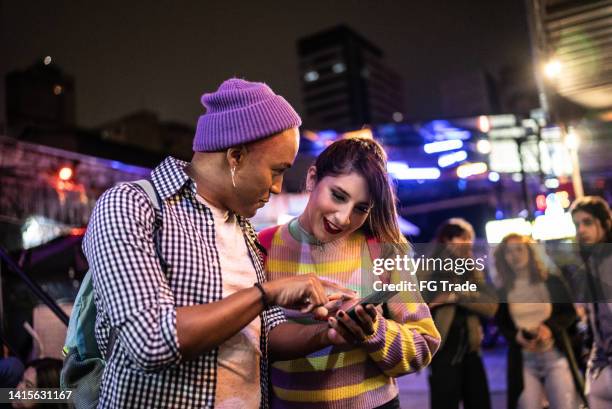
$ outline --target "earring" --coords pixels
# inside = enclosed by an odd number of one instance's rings
[[[236,168],[234,167],[233,166],[230,170],[232,183],[233,187],[236,188],[235,177],[235,172]]]

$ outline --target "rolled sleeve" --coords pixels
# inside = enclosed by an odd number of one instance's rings
[[[98,314],[105,314],[118,336],[119,344],[138,367],[146,372],[157,371],[176,364],[181,360],[176,329],[176,311],[173,293],[161,268],[153,240],[154,209],[145,193],[135,186],[123,183],[107,191],[99,200],[93,212],[84,241],[83,247],[92,271],[93,283],[97,299]]]

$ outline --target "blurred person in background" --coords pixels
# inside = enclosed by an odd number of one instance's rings
[[[500,304],[496,317],[499,327],[509,344],[507,364],[508,402],[508,409],[542,409],[541,397],[544,393],[552,409],[577,409],[583,389],[583,379],[575,359],[568,331],[577,318],[567,287],[560,277],[551,274],[535,248],[535,244],[527,235],[511,234],[504,238],[495,250],[494,256],[496,269],[502,284],[500,291]]]
[[[372,292],[372,280],[388,281],[392,278],[372,275],[372,261],[377,258],[390,258],[408,253],[410,247],[398,228],[395,197],[386,172],[386,156],[381,146],[372,139],[354,138],[337,141],[321,153],[307,174],[307,190],[310,194],[304,213],[287,224],[266,229],[259,234],[262,245],[268,249],[266,267],[269,280],[284,279],[313,272],[318,276],[354,290],[365,296]],[[370,305],[356,307],[357,319],[353,320],[342,308],[329,318],[329,325],[337,332],[333,345],[298,359],[273,362],[271,370],[274,408],[400,408],[395,377],[416,371],[428,365],[440,342],[428,308],[417,293],[397,294],[380,310]],[[295,320],[303,321],[304,317],[292,315]]]
[[[589,322],[593,335],[593,344],[588,364],[586,383],[586,391],[590,409],[612,408],[612,248],[612,218],[609,205],[601,197],[591,196],[586,196],[576,200],[572,205],[571,212],[576,229],[576,237],[580,247],[580,251],[586,267],[586,274],[582,277],[586,283],[586,294],[582,296],[584,301],[593,301],[586,304],[588,312]]]
[[[29,362],[27,365],[21,381],[17,387],[18,390],[24,391],[30,389],[51,388],[59,390],[60,384],[59,382],[62,365],[62,361],[54,358],[42,358]],[[59,409],[68,408],[67,403],[54,403],[19,400],[13,403],[13,408],[25,408],[23,409],[40,408]]]
[[[464,409],[487,409],[491,407],[488,383],[480,352],[480,346],[483,339],[483,330],[480,318],[490,319],[494,316],[497,308],[497,299],[493,291],[486,283],[483,271],[475,269],[463,272],[452,272],[435,270],[422,272],[421,280],[450,280],[455,283],[469,282],[477,284],[478,291],[462,292],[442,292],[424,293],[424,297],[428,300],[436,326],[441,333],[442,343],[430,366],[430,400],[432,409],[457,409],[462,401]],[[472,225],[462,218],[450,218],[438,228],[431,259],[473,259],[473,246],[475,235]]]

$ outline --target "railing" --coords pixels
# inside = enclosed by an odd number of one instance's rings
[[[0,247],[0,259],[4,261],[8,268],[18,275],[21,279],[40,300],[49,307],[52,312],[68,327],[69,317],[49,295],[24,271],[19,267],[4,249],[5,248]]]

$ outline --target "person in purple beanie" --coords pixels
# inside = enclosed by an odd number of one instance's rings
[[[108,357],[102,380],[98,408],[268,408],[268,361],[271,354],[288,359],[321,349],[337,338],[326,323],[307,327],[287,322],[280,307],[297,309],[321,317],[327,316],[328,293],[349,291],[310,275],[267,281],[263,268],[263,250],[248,219],[270,199],[270,195],[280,193],[284,173],[292,164],[298,151],[300,118],[288,102],[264,84],[234,78],[223,82],[217,91],[201,96],[206,112],[199,118],[193,144],[194,156],[189,164],[168,156],[151,174],[152,185],[161,202],[161,212],[156,210],[144,189],[133,183],[120,184],[104,192],[95,207],[84,239],[83,248],[92,272],[96,306],[96,337],[101,354]],[[155,223],[161,224],[157,242],[153,237]]]

